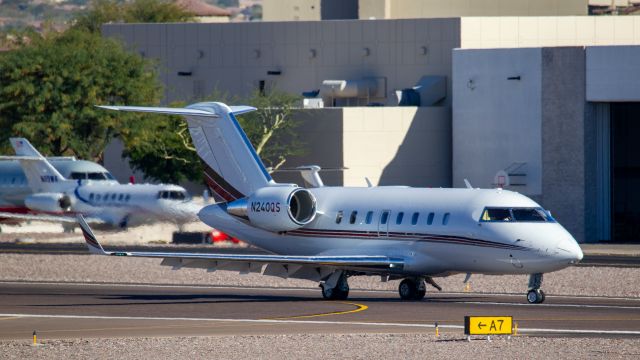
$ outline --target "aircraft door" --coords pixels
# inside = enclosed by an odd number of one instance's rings
[[[378,225],[378,236],[381,237],[388,237],[389,222],[391,214],[391,210],[383,210],[380,215]]]

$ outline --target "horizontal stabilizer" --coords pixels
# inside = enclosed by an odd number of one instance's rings
[[[249,106],[240,105],[238,106],[229,106],[229,107],[234,115],[239,115],[257,110],[257,108]]]
[[[97,105],[97,107],[110,110],[122,111],[137,112],[152,113],[172,115],[198,116],[207,117],[212,117],[216,118],[220,115],[205,110],[197,109],[180,108],[160,107],[152,107],[130,106],[111,106]]]

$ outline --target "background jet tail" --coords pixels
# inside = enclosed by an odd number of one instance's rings
[[[193,143],[204,165],[205,179],[212,193],[218,201],[230,202],[248,196],[260,188],[273,184],[273,181],[246,135],[238,123],[234,115],[245,113],[257,109],[246,106],[228,106],[222,103],[210,102],[191,104],[185,108],[110,106],[100,106],[105,109],[181,115],[186,118]]]
[[[59,183],[66,180],[48,161],[45,157],[40,154],[30,143],[26,138],[10,138],[11,143],[17,156],[12,158],[19,160],[25,174],[30,187],[33,192],[54,192],[59,191]]]

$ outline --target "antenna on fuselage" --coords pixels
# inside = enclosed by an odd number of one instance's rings
[[[464,181],[465,184],[467,189],[473,189],[473,188],[469,181],[465,178]]]
[[[369,178],[367,177],[365,177],[365,180],[367,184],[367,187],[373,187],[373,185]]]

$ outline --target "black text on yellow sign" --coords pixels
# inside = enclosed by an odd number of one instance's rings
[[[512,317],[508,316],[465,316],[465,335],[511,335],[513,331],[513,322]]]

